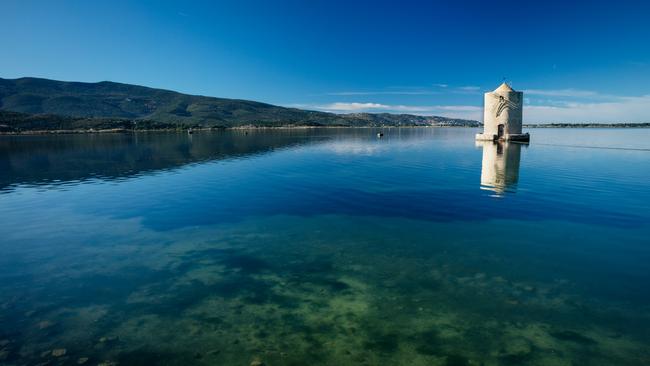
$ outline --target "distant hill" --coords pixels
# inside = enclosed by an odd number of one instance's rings
[[[382,126],[441,125],[479,126],[477,121],[430,116],[358,113],[354,114],[337,114],[283,107],[253,101],[189,95],[167,90],[105,81],[96,83],[68,82],[37,78],[0,79],[0,130],[52,130],[102,128],[166,128],[194,126],[199,127],[233,127],[248,126],[263,127],[286,126]]]

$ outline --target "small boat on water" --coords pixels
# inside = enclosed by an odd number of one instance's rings
[[[377,135],[378,138],[380,138],[384,136],[384,133],[382,132],[378,132]]]
[[[193,134],[193,132],[192,128],[189,128],[187,131],[188,134]]]

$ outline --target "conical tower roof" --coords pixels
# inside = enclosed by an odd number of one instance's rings
[[[513,92],[514,90],[505,82],[503,82],[496,90],[495,88],[495,92]]]

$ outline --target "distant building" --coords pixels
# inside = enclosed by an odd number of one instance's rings
[[[476,135],[476,140],[495,141],[495,140],[506,141],[516,141],[529,142],[529,134],[522,133],[522,128],[523,92],[519,92],[512,89],[508,84],[504,82],[498,88],[491,92],[485,93],[484,98],[484,132]]]

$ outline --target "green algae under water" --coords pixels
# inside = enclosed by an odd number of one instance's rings
[[[0,365],[73,365],[87,358],[86,365],[248,365],[256,361],[272,365],[634,365],[650,363],[649,218],[650,153],[644,146],[649,130],[634,130],[646,138],[623,140],[632,131],[600,130],[588,132],[599,147],[630,147],[622,150],[571,147],[580,143],[577,131],[554,147],[553,134],[567,130],[533,130],[531,146],[476,147],[471,129],[389,129],[382,141],[375,138],[376,130],[330,130],[196,133],[191,137],[175,134],[1,138],[0,253]],[[618,145],[611,145],[611,134],[619,134]]]

